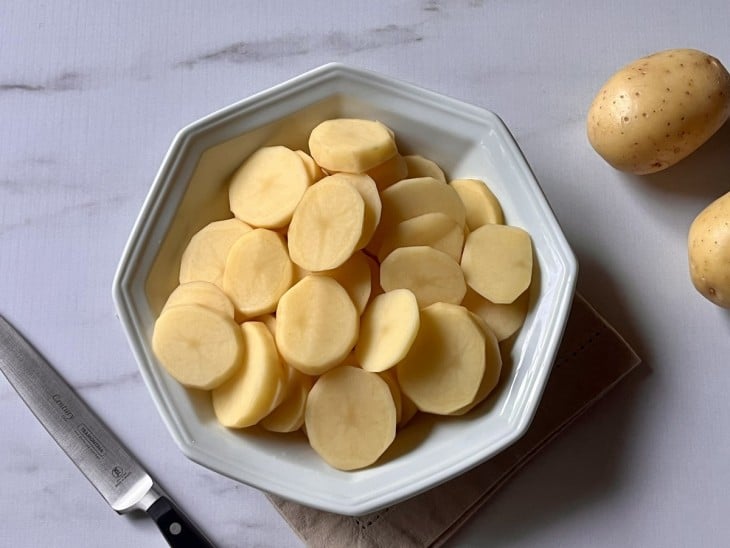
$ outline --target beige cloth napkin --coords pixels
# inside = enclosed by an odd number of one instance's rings
[[[268,497],[306,545],[316,548],[381,548],[397,546],[401,548],[441,546],[463,524],[516,472],[574,420],[640,363],[640,359],[615,330],[581,297],[576,297],[549,381],[532,424],[523,437],[503,452],[460,476],[401,503],[377,512],[359,517],[342,516],[306,507],[275,496]]]

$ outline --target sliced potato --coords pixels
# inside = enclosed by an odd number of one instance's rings
[[[284,370],[279,358],[274,340],[268,328],[261,322],[249,321],[242,324],[240,328],[246,349],[242,365],[229,380],[212,390],[212,402],[217,419],[225,426],[233,428],[242,428],[254,425],[271,412],[277,402],[277,397],[281,392],[280,386],[284,380]]]
[[[449,414],[461,409],[475,400],[485,372],[485,334],[471,317],[469,311],[462,306],[444,303],[436,303],[421,310],[420,330],[407,356],[396,367],[397,377],[403,393],[422,411],[437,414]]]
[[[229,199],[231,211],[238,218],[254,227],[271,228],[283,227],[289,222],[298,203],[305,191],[313,181],[300,155],[294,151],[283,146],[262,147],[252,154],[233,175],[229,188]]]
[[[343,365],[319,377],[309,394],[305,411],[305,426],[310,445],[330,466],[341,470],[353,470],[363,468],[376,462],[394,440],[396,428],[396,408],[388,385],[378,374]]]
[[[299,155],[302,160],[304,164],[308,174],[312,182],[316,182],[323,178],[325,175],[320,167],[316,163],[312,157],[304,151],[300,150],[294,151]]]
[[[375,182],[379,190],[383,190],[388,187],[397,182],[408,177],[408,167],[403,156],[397,154],[388,160],[370,169],[366,172]]]
[[[249,321],[258,321],[263,323],[269,330],[273,337],[275,336],[276,326],[276,317],[272,314],[264,314],[264,315],[253,318]]]
[[[283,400],[289,388],[289,382],[292,376],[292,372],[297,371],[293,367],[289,366],[279,354],[279,358],[284,372],[283,380],[280,384],[279,390],[275,399],[274,407],[278,406]],[[275,339],[276,325],[276,317],[272,314],[264,314],[247,321],[255,321],[263,323]]]
[[[485,335],[485,371],[475,397],[471,403],[451,413],[451,415],[462,415],[467,413],[488,397],[498,384],[502,368],[502,357],[497,337],[484,321],[478,316],[472,312],[470,314]]]
[[[401,421],[402,413],[402,397],[400,387],[394,370],[390,369],[389,370],[378,372],[378,374],[387,384],[392,396],[396,411],[396,425]]]
[[[414,246],[395,249],[381,264],[381,285],[386,292],[402,288],[410,290],[416,297],[419,307],[423,308],[437,302],[443,302],[455,304],[460,304],[466,292],[466,285],[462,269],[454,259],[445,253],[427,246]]]
[[[356,245],[356,249],[361,249],[367,244],[375,231],[380,221],[382,206],[379,192],[374,180],[366,174],[358,174],[338,173],[328,177],[327,179],[332,178],[343,180],[352,185],[360,194],[364,203],[364,213],[362,233],[360,239]]]
[[[387,222],[394,224],[426,213],[441,212],[453,219],[460,226],[464,226],[465,222],[466,210],[457,192],[451,186],[446,185],[431,177],[421,177],[402,180],[386,189],[381,194],[383,209],[383,217],[387,218]]]
[[[362,236],[365,218],[365,206],[363,198],[353,185],[341,179],[328,177],[311,186],[305,193],[296,209],[289,227],[288,236],[289,251],[292,261],[301,267],[310,271],[331,270],[343,264],[357,248]]]
[[[278,233],[265,229],[255,229],[241,237],[230,250],[226,264],[223,282],[224,291],[230,297],[239,313],[244,317],[249,318],[275,311],[280,296],[294,283],[294,267],[289,257],[283,237]]]
[[[411,399],[405,395],[401,389],[401,417],[397,425],[398,428],[401,429],[405,427],[418,413],[418,409]],[[397,374],[396,379],[397,381]]]
[[[196,304],[187,304],[167,308],[159,317],[155,323],[152,338],[152,346],[154,354],[168,373],[184,386],[200,389],[209,390],[225,382],[241,365],[244,353],[245,345],[238,326],[231,318],[212,309]]]
[[[526,290],[530,283],[532,275],[533,258],[532,245],[529,234],[521,228],[503,225],[486,224],[471,232],[466,239],[462,257],[461,264],[467,284],[483,297],[497,304],[511,303]]]
[[[260,421],[260,426],[269,431],[282,433],[293,432],[301,428],[304,422],[305,407],[308,395],[314,382],[314,378],[303,374],[290,366],[290,372],[286,382],[285,389],[281,403],[270,413]]]
[[[339,283],[330,277],[312,275],[304,278],[287,291],[280,299],[276,314],[276,342],[284,361],[308,375],[319,375],[339,364],[352,350],[358,337],[359,327],[359,316],[356,308],[346,291]]]
[[[198,304],[217,311],[230,318],[234,318],[234,305],[220,287],[212,283],[204,281],[195,281],[181,284],[175,288],[168,298],[163,308],[163,311],[168,308],[186,304]]]
[[[367,260],[371,275],[371,283],[370,302],[377,296],[384,292],[380,283],[380,265],[376,259],[366,253],[364,254]]]
[[[293,263],[294,273],[294,280],[295,282],[300,280],[306,276],[311,274],[313,273],[308,270],[303,268],[295,263]]]
[[[360,367],[360,365],[359,361],[356,356],[354,351],[352,351],[337,365],[344,365],[356,367]]]
[[[326,120],[315,127],[310,134],[309,141],[309,147],[310,153],[318,165],[330,172],[362,173],[384,162],[397,154],[396,144],[388,128],[380,122],[369,120],[340,118],[336,119]]]
[[[443,213],[435,212],[417,216],[399,223],[386,235],[378,252],[378,257],[381,262],[394,250],[401,247],[420,246],[428,246],[446,253],[456,261],[460,262],[465,236],[465,230],[451,218]]]
[[[183,253],[180,266],[179,280],[181,284],[193,281],[207,281],[223,287],[223,274],[228,253],[235,242],[243,235],[251,231],[252,227],[236,218],[232,218],[210,223],[197,232],[191,239]]]
[[[358,314],[362,314],[370,298],[372,282],[371,269],[366,256],[363,252],[357,251],[348,260],[336,269],[315,273],[315,275],[325,275],[333,278],[344,287],[350,297],[358,312]]]
[[[476,179],[455,179],[448,184],[457,192],[465,206],[466,212],[466,226],[472,231],[485,224],[504,224],[504,215],[500,204],[497,198],[488,187],[484,181]]]
[[[360,334],[355,350],[356,359],[363,369],[374,372],[384,371],[396,365],[408,352],[418,332],[420,321],[419,307],[415,296],[409,289],[396,289],[380,295],[372,300],[366,309],[361,319]]]
[[[496,304],[484,298],[469,287],[461,304],[484,320],[500,342],[507,339],[517,332],[524,322],[527,316],[529,301],[529,291],[525,291],[511,303],[503,304]]]
[[[407,168],[407,178],[429,177],[433,178],[445,184],[447,180],[443,171],[434,161],[419,155],[408,155],[404,157]]]
[[[465,226],[465,208],[458,195],[453,188],[430,177],[405,179],[398,182],[381,192],[382,212],[379,226],[366,248],[376,257],[384,240],[393,228],[400,222],[428,213],[440,212],[451,218],[460,226]]]

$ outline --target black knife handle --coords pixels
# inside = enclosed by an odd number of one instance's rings
[[[147,513],[156,523],[161,532],[168,543],[172,548],[215,548],[213,544],[205,537],[170,499],[163,495],[158,499],[148,508]]]

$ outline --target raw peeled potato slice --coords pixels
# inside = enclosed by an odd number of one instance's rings
[[[336,280],[346,290],[357,310],[358,315],[362,314],[370,298],[372,286],[372,278],[371,271],[367,256],[362,252],[357,251],[345,263],[333,270],[318,272],[314,275],[326,275]]]
[[[469,311],[462,306],[444,303],[437,303],[421,310],[420,330],[407,356],[396,367],[397,376],[402,392],[422,411],[437,414],[450,414],[474,402],[485,373],[486,349],[485,334],[471,317]]]
[[[307,276],[313,273],[310,271],[301,267],[295,263],[293,263],[294,273],[294,281],[297,282],[302,279],[306,276]]]
[[[364,253],[367,260],[371,275],[371,283],[370,302],[377,296],[385,292],[384,291],[380,283],[380,265],[377,260],[369,255]]]
[[[230,318],[234,318],[234,305],[225,293],[216,285],[212,283],[204,281],[194,281],[192,282],[184,283],[175,288],[168,298],[163,308],[163,311],[168,308],[188,304],[198,304],[217,311]]]
[[[438,212],[444,213],[451,218],[460,226],[465,226],[466,210],[458,194],[453,188],[430,177],[422,177],[402,180],[381,192],[381,197],[383,208],[383,217],[390,223],[395,223],[427,213]]]
[[[528,233],[520,228],[506,225],[486,224],[473,231],[467,236],[462,256],[461,264],[467,284],[485,298],[497,304],[511,303],[526,290],[531,281],[533,260],[531,239]]]
[[[262,147],[252,154],[233,175],[229,188],[230,209],[236,217],[255,227],[270,228],[284,227],[289,221],[298,203],[305,191],[313,181],[301,156],[296,152],[284,146]]]
[[[227,427],[242,428],[254,425],[271,412],[277,402],[281,384],[284,380],[284,370],[279,358],[274,340],[269,330],[263,322],[249,321],[243,323],[240,327],[246,349],[241,367],[234,373],[232,377],[212,391],[212,400],[215,413],[220,423]]]
[[[407,178],[431,177],[443,183],[446,183],[446,178],[444,172],[436,163],[431,160],[419,155],[408,155],[404,157],[407,169]]]
[[[523,324],[527,315],[529,300],[529,291],[525,291],[511,303],[503,304],[496,304],[484,298],[469,287],[461,304],[483,319],[496,336],[500,342],[512,336]]]
[[[407,354],[417,335],[420,323],[420,316],[418,304],[415,296],[409,289],[396,289],[377,296],[368,306],[361,319],[360,334],[355,350],[355,355],[362,368],[368,371],[377,372],[385,371],[396,365]]]
[[[380,122],[370,120],[341,118],[337,119],[326,120],[315,127],[310,134],[309,141],[309,152],[318,165],[330,172],[363,173],[393,157],[397,152],[396,143],[388,128]]]
[[[235,242],[243,235],[251,231],[252,227],[236,218],[232,218],[210,223],[197,232],[191,239],[183,253],[180,267],[179,280],[180,284],[195,281],[207,281],[223,287],[223,274],[228,253]]]
[[[366,247],[371,253],[377,256],[380,247],[386,237],[398,223],[428,213],[440,212],[451,218],[460,226],[465,226],[465,208],[459,196],[453,188],[430,177],[404,179],[381,192],[382,212],[380,225]]]
[[[378,374],[387,384],[390,390],[396,410],[396,425],[401,422],[402,412],[402,397],[400,387],[399,387],[395,371],[391,369],[386,371],[379,372]]]
[[[288,232],[288,243],[291,260],[302,268],[311,271],[331,270],[343,264],[356,250],[362,236],[365,218],[365,204],[362,197],[352,184],[341,179],[328,177],[311,186],[304,194],[293,215]]]
[[[289,258],[285,242],[281,235],[268,229],[256,229],[241,237],[234,245],[229,253],[224,274],[224,290],[231,299],[240,314],[249,318],[275,311],[280,296],[294,283],[294,268]]]
[[[305,407],[308,395],[314,382],[314,378],[303,374],[293,368],[289,367],[289,373],[281,403],[270,413],[260,421],[260,426],[269,431],[285,433],[299,430],[304,422]]]
[[[456,223],[453,219],[442,213],[436,212],[417,216],[398,223],[384,239],[377,256],[381,262],[394,250],[401,247],[418,246],[429,246],[446,253],[456,261],[460,261],[465,235],[464,229]]]
[[[305,152],[301,150],[294,151],[299,155],[302,160],[304,164],[310,179],[313,183],[318,181],[324,177],[324,174],[321,169],[310,155]]]
[[[475,179],[455,179],[448,184],[457,192],[465,206],[466,212],[466,226],[472,231],[485,224],[504,224],[504,218],[500,203],[496,197],[482,180]]]
[[[396,427],[400,428],[404,428],[418,412],[418,409],[414,403],[401,391],[401,416]],[[396,379],[397,381],[397,374]]]
[[[353,303],[346,291],[338,282],[328,276],[310,275],[298,282],[281,297],[276,313],[276,343],[283,358],[287,363],[308,375],[319,375],[329,370],[344,360],[353,348],[358,338],[359,324],[359,316]]]
[[[357,249],[363,248],[369,241],[376,229],[381,217],[382,206],[378,189],[373,179],[367,175],[363,174],[357,174],[339,173],[328,177],[342,180],[348,182],[356,189],[363,199],[364,205],[364,215],[362,233],[359,241],[356,246]]]
[[[239,327],[231,318],[209,308],[196,304],[189,304],[171,307],[163,311],[155,323],[152,338],[152,346],[154,354],[172,377],[185,386],[198,389],[209,390],[223,383],[240,367],[245,351],[245,345]]]
[[[485,335],[485,371],[473,402],[451,413],[451,415],[462,415],[467,413],[480,403],[485,400],[498,384],[503,364],[499,343],[496,336],[484,321],[478,316],[471,311],[470,314]]]
[[[355,470],[371,465],[381,456],[394,440],[396,429],[396,409],[388,384],[377,374],[349,366],[342,366],[322,375],[315,383],[308,397],[305,413],[305,428],[311,446],[330,466],[342,470]]]
[[[407,178],[408,174],[408,168],[404,157],[399,154],[397,154],[390,159],[370,169],[366,172],[375,182],[380,191],[403,179]]]
[[[387,292],[401,288],[409,289],[415,296],[420,309],[438,302],[457,304],[461,303],[467,288],[462,269],[454,259],[445,253],[427,246],[415,246],[396,249],[382,262],[380,274],[382,288]]]

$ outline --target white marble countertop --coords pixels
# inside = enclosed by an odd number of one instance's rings
[[[649,547],[718,546],[730,544],[730,469],[727,456],[730,452],[730,314],[701,299],[689,282],[686,255],[686,230],[697,212],[730,187],[729,126],[693,157],[662,175],[643,180],[613,171],[591,150],[584,133],[585,113],[596,90],[615,69],[633,58],[668,47],[696,47],[730,63],[730,6],[726,0],[654,2],[549,2],[456,0],[341,2],[121,2],[4,0],[0,6],[0,311],[31,339],[220,546],[298,547],[302,544],[260,492],[198,467],[183,457],[168,434],[146,390],[113,308],[110,285],[124,244],[160,162],[178,128],[210,112],[327,61],[340,61],[400,78],[498,112],[512,129],[564,228],[581,264],[579,290],[622,332],[646,362],[643,373],[632,376],[552,444],[493,499],[452,542],[452,546],[638,546]],[[93,490],[2,379],[0,393],[0,546],[165,546],[150,520],[116,516]]]

